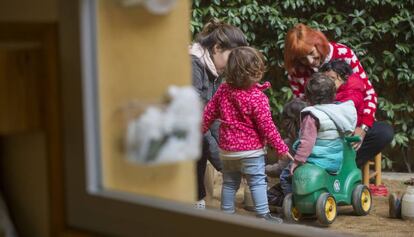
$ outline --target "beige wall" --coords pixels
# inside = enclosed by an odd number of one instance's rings
[[[131,101],[160,101],[169,85],[190,85],[190,61],[187,51],[190,38],[189,31],[189,1],[177,1],[177,5],[172,12],[164,16],[158,16],[150,14],[142,7],[128,8],[121,7],[117,1],[109,0],[98,1],[99,30],[98,35],[100,114],[101,121],[103,173],[105,187],[123,191],[152,195],[165,198],[183,201],[193,201],[195,197],[195,181],[194,162],[185,162],[175,165],[148,167],[134,165],[126,161],[122,145],[122,139],[124,134],[126,110],[121,109]]]
[[[39,132],[36,133],[22,134],[4,137],[0,138],[0,180],[5,191],[4,195],[8,201],[10,211],[14,218],[16,227],[19,234],[24,237],[45,237],[49,236],[49,200],[46,156],[45,143],[45,137],[43,133]]]
[[[57,4],[57,0],[13,0],[9,1],[1,1],[0,6],[0,21],[28,21],[45,22],[56,21],[58,18]]]

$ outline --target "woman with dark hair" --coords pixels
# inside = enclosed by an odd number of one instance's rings
[[[221,83],[220,76],[223,72],[227,63],[230,52],[235,48],[248,45],[246,38],[242,31],[236,27],[213,19],[206,24],[201,32],[197,36],[195,41],[190,47],[190,52],[192,63],[192,84],[200,95],[201,99],[205,104],[211,99]],[[219,158],[218,141],[218,122],[215,122],[211,128],[203,135],[202,155],[197,164],[198,201],[195,206],[198,208],[205,208],[205,203],[204,199],[206,194],[204,179],[207,161],[208,159],[217,171],[221,171],[222,165]]]
[[[377,107],[377,95],[370,81],[360,62],[352,50],[345,45],[333,42],[329,42],[325,35],[320,31],[309,27],[303,24],[298,24],[288,31],[285,40],[284,63],[288,74],[288,78],[295,97],[304,98],[304,91],[305,85],[311,75],[319,70],[322,65],[336,59],[340,59],[349,64],[353,72],[357,74],[364,83],[364,98],[363,113],[361,118],[361,122],[355,130],[354,134],[360,136],[362,141],[354,144],[354,148],[357,149],[357,163],[360,167],[368,161],[373,159],[382,149],[392,141],[394,134],[392,127],[386,123],[375,121],[375,114]]]

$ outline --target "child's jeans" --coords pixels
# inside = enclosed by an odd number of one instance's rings
[[[232,160],[223,160],[223,180],[221,204],[221,208],[224,212],[231,213],[235,213],[235,206],[234,202],[236,193],[240,186],[242,174],[244,174],[251,191],[253,201],[255,206],[255,210],[257,214],[262,214],[269,213],[269,210],[267,196],[267,185],[266,181],[264,156],[258,156],[260,157],[255,157]]]
[[[281,186],[283,193],[285,196],[290,193],[292,193],[292,177],[290,174],[290,169],[292,165],[293,162],[291,161],[282,171],[280,175],[280,180]]]

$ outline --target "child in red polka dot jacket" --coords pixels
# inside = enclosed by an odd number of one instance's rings
[[[266,194],[267,186],[265,178],[265,163],[266,145],[268,144],[275,148],[281,159],[292,159],[288,147],[284,142],[272,120],[268,98],[262,91],[270,87],[270,83],[258,84],[262,77],[265,70],[263,57],[256,49],[249,47],[240,47],[232,50],[229,56],[228,63],[225,70],[226,81],[219,88],[205,108],[203,118],[203,132],[206,132],[214,120],[220,119],[219,138],[220,157],[223,163],[223,180],[221,208],[224,212],[235,213],[234,197],[239,187],[242,174],[246,177],[255,205],[255,209],[257,217],[278,223],[283,221],[279,218],[270,215]]]

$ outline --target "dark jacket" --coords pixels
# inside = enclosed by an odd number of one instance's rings
[[[204,105],[211,99],[221,83],[221,79],[214,76],[203,64],[196,56],[192,56],[192,83],[195,88],[199,94],[204,104]],[[218,135],[219,123],[217,120],[210,128],[208,132],[204,134],[203,139],[203,150],[202,155],[203,157],[207,156],[207,158],[214,167],[219,171],[223,168],[219,157],[218,140]]]

